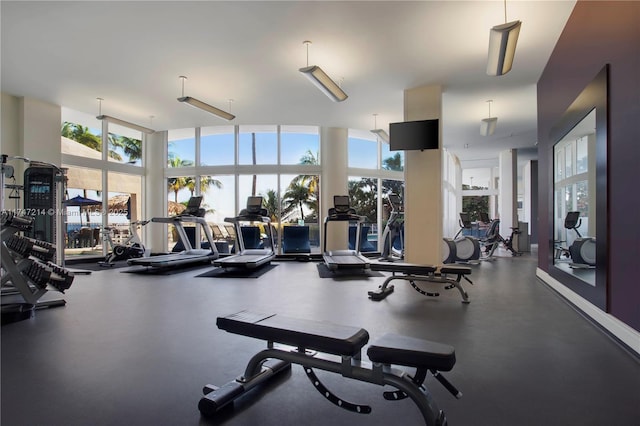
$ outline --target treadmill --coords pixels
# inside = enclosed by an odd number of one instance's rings
[[[163,255],[128,259],[127,264],[134,266],[142,266],[160,269],[202,263],[209,263],[219,256],[210,228],[204,218],[205,210],[200,207],[203,196],[190,197],[186,210],[182,214],[170,217],[160,217],[152,218],[150,222],[161,223],[165,223],[174,225],[179,237],[185,248],[186,249],[178,253]],[[199,238],[195,239],[196,247],[193,247],[184,228],[183,223],[194,223],[203,231],[210,247],[206,248],[201,247]],[[199,235],[196,231],[196,237]]]
[[[230,218],[224,218],[225,222],[233,223],[235,230],[237,242],[237,254],[227,257],[220,258],[214,261],[214,265],[225,268],[235,268],[254,269],[269,263],[275,258],[274,241],[271,223],[266,209],[262,208],[263,197],[259,196],[249,196],[247,202],[246,208],[241,211],[238,216]],[[263,239],[259,236],[259,229],[255,222],[264,224],[268,237]],[[253,234],[257,236],[253,241],[249,241],[248,237]]]
[[[362,229],[362,225],[367,217],[357,215],[354,209],[350,207],[349,200],[349,196],[339,195],[341,196],[334,196],[334,207],[329,209],[329,213],[324,222],[324,233],[323,256],[324,262],[328,269],[332,271],[343,270],[365,270],[370,268],[370,263],[368,259],[360,254],[360,248]],[[356,232],[356,237],[355,250],[337,250],[327,251],[327,232],[328,222],[345,221],[350,223],[355,222],[357,227]]]

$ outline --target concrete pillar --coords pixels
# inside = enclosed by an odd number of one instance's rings
[[[145,178],[143,182],[143,189],[145,210],[143,212],[143,217],[147,219],[154,217],[163,217],[167,216],[167,212],[164,207],[167,196],[167,190],[166,179],[164,176],[164,169],[166,162],[166,158],[165,154],[167,142],[167,131],[161,131],[146,136],[146,142],[143,150],[144,152]],[[166,252],[167,230],[166,224],[153,223],[143,227],[145,246],[153,253],[162,252]]]
[[[405,151],[405,258],[408,263],[429,264],[442,264],[443,211],[442,192],[442,139],[440,130],[440,138],[439,149],[435,150],[413,151]],[[429,119],[441,119],[441,105],[442,91],[440,86],[426,86],[404,91],[404,121],[413,121]],[[439,126],[442,128],[442,119]]]
[[[33,160],[41,161],[50,163],[61,166],[61,107],[56,105],[29,98],[20,98],[19,103],[19,141],[22,147],[22,155]]]
[[[506,238],[510,235],[511,231],[510,227],[518,227],[517,206],[517,149],[511,149],[500,152],[499,157],[499,202],[500,232],[502,236]]]
[[[343,128],[326,128],[322,127],[320,131],[321,149],[321,163],[323,171],[321,185],[321,197],[320,204],[321,220],[320,227],[324,227],[324,220],[330,207],[333,207],[333,195],[348,195],[348,175],[347,171],[348,163],[348,130]],[[347,224],[340,224],[336,222],[329,225],[328,230],[328,235],[321,235],[321,239],[322,245],[325,238],[327,238],[327,250],[346,249],[345,245],[348,240],[347,228]]]

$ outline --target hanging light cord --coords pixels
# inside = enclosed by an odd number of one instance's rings
[[[185,76],[179,76],[180,80],[181,78],[182,92],[182,97],[184,97],[184,88],[185,80],[188,78]]]
[[[309,64],[309,44],[311,44],[311,41],[306,40],[302,43],[306,45],[306,65],[308,68]]]
[[[507,23],[507,17],[506,4],[506,0],[504,0],[504,15],[505,23]]]

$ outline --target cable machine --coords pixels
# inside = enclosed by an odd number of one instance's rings
[[[66,303],[64,299],[47,295],[48,291],[52,290],[62,293],[70,287],[73,281],[74,274],[64,268],[64,248],[62,221],[57,219],[60,211],[66,178],[66,170],[51,164],[32,161],[23,157],[12,157],[1,155],[0,188],[3,192],[0,197],[0,240],[2,316],[2,323],[29,318],[37,308],[61,306]],[[21,160],[31,165],[25,172],[25,209],[17,207],[15,211],[5,210],[4,201],[5,177],[14,179],[14,168],[6,162],[11,159]],[[16,206],[20,206],[15,193],[18,188],[14,185],[5,188],[12,190],[10,197],[16,199]]]

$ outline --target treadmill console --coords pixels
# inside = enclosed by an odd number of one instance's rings
[[[260,214],[262,209],[262,207],[263,197],[259,196],[249,196],[247,202],[246,212],[250,214]]]
[[[202,202],[203,198],[202,196],[192,196],[188,201],[187,206],[185,210],[180,216],[190,216],[203,217],[205,214],[205,210],[200,207]]]
[[[462,213],[459,213],[461,227],[462,227],[466,229],[470,229],[472,228],[472,224],[469,213],[464,212],[460,212]]]
[[[403,209],[402,201],[399,195],[392,193],[388,193],[387,197],[391,206],[394,211],[402,211]]]
[[[335,212],[339,214],[342,213],[348,213],[350,209],[349,198],[349,196],[341,195],[335,195],[334,198],[334,206]]]

